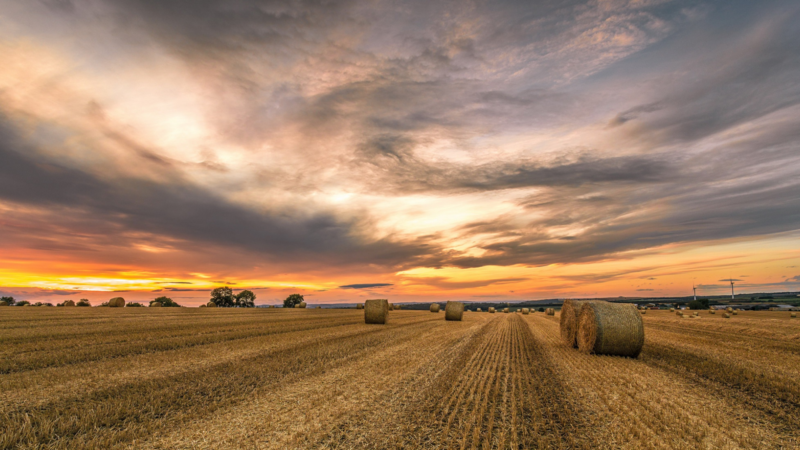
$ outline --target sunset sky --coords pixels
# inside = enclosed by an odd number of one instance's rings
[[[443,300],[514,300],[573,297],[689,295],[695,283],[700,295],[729,293],[731,276],[740,292],[800,291],[800,3],[796,1],[368,1],[258,1],[0,0],[0,294],[38,301],[89,298],[95,304],[118,295],[143,302],[164,294],[189,307],[207,301],[210,289],[224,284],[257,292],[257,304],[278,303],[290,293],[303,293],[309,303],[336,303],[383,297],[397,302]]]

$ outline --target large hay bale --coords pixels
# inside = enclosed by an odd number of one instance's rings
[[[724,313],[723,316],[723,318],[729,319],[732,316],[728,313]]]
[[[365,301],[365,323],[370,324],[384,324],[387,322],[389,307],[389,302],[385,299],[374,299]]]
[[[482,309],[481,308],[477,308],[476,312],[477,311],[478,312],[482,312]]]
[[[464,305],[462,302],[448,301],[445,307],[445,317],[446,321],[461,321],[463,315],[464,309]]]
[[[430,306],[430,312],[434,313],[438,313],[440,310],[440,305],[437,303],[432,303]]]
[[[299,308],[304,309],[307,307],[306,301],[305,303],[304,301],[299,303]]]
[[[488,310],[489,313],[495,313],[496,311],[494,307],[489,307]]]
[[[530,313],[530,309],[528,308],[522,308],[522,314],[524,315],[528,315]]]
[[[120,297],[116,297],[112,299],[108,302],[108,306],[111,307],[123,307],[125,306],[125,302],[124,298]]]
[[[581,307],[587,301],[580,301],[568,299],[564,301],[561,311],[560,320],[560,333],[563,341],[569,346],[577,348],[578,315]]]
[[[509,311],[509,309],[510,308],[507,307],[503,308],[503,312],[506,313],[510,312]]]
[[[546,315],[553,316],[554,316],[555,312],[554,308],[547,308],[545,312],[546,312]]]
[[[358,305],[357,303],[356,309],[359,310],[364,309],[364,304],[359,303]]]
[[[578,324],[578,346],[581,351],[587,353],[633,357],[637,357],[641,351],[644,343],[644,328],[641,316],[634,305],[603,302],[588,302],[581,306]]]
[[[211,302],[209,302],[205,305],[210,308],[215,308],[219,306],[215,304],[217,303]]]
[[[729,306],[729,307],[726,308],[726,311],[729,313],[733,312],[733,308]]]
[[[67,301],[63,302],[63,306],[75,306],[75,302],[72,300],[65,300]]]
[[[151,302],[149,306],[150,307],[163,307],[163,304],[160,302]],[[214,306],[216,307],[215,303]]]

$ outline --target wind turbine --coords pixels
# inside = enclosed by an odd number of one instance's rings
[[[731,276],[730,280],[731,288],[732,301],[733,300],[735,299],[734,292],[734,281]]]
[[[697,300],[696,295],[696,287],[693,282],[693,290],[694,298],[695,302]]]

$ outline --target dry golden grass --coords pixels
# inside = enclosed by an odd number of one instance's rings
[[[130,308],[3,308],[0,312],[0,448],[41,449],[350,448],[721,448],[798,448],[800,407],[800,324],[786,312],[741,312],[733,321],[714,316],[688,321],[662,310],[643,315],[646,345],[638,359],[583,354],[561,341],[558,315],[465,314],[460,322],[447,322],[425,311],[395,310],[386,326],[364,325],[364,310]]]

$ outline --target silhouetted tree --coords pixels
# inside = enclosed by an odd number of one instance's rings
[[[231,288],[226,286],[217,288],[212,291],[210,301],[214,303],[219,307],[231,307],[235,306],[235,298]]]
[[[15,299],[11,296],[3,296],[5,297],[0,297],[0,301],[6,302],[9,306],[14,306],[15,302]]]
[[[300,303],[304,301],[304,299],[303,295],[297,294],[291,294],[291,295],[287,297],[284,301],[283,306],[284,304],[284,308],[294,308],[295,305]]]
[[[150,302],[151,307],[153,303],[161,303],[162,307],[178,307],[182,306],[178,304],[170,298],[165,296],[162,296],[157,298]],[[212,291],[212,295],[213,297],[213,293]],[[132,305],[127,305],[130,306]]]
[[[235,305],[238,307],[255,307],[254,303],[256,296],[252,291],[248,290],[243,290],[235,296]]]
[[[688,303],[688,306],[690,310],[704,310],[709,308],[709,299],[700,299],[696,300],[693,300]]]
[[[15,303],[15,306],[22,306],[29,305],[30,303],[30,302],[26,300],[22,300]]]
[[[92,306],[91,305],[88,299],[80,299],[76,304],[76,306],[88,307]]]

